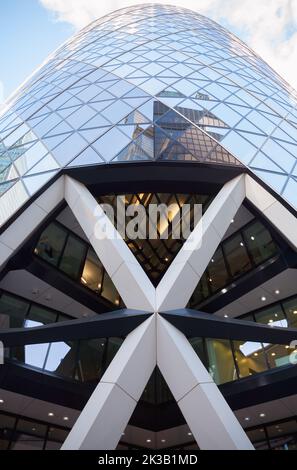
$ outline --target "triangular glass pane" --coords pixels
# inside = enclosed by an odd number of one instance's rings
[[[295,205],[296,208],[297,204],[297,182],[295,179],[291,178],[289,178],[289,180],[283,193],[283,197],[287,199],[291,204]]]
[[[32,195],[48,182],[57,172],[58,170],[54,171],[53,171],[45,173],[41,173],[37,175],[31,176],[26,176],[23,178],[23,182],[27,189],[30,195]]]
[[[6,168],[2,167],[1,170],[2,170],[0,174],[0,182],[8,181],[16,179],[20,178],[19,177],[19,175],[16,170],[13,164],[9,164]]]
[[[89,147],[85,150],[77,157],[66,166],[70,167],[80,166],[95,165],[105,163],[99,156],[92,147]]]
[[[257,170],[253,170],[255,174],[270,186],[278,193],[282,192],[284,186],[288,178],[288,176],[287,175],[277,174],[275,173]]]
[[[107,126],[109,127],[101,127],[90,129],[82,130],[82,129],[78,131],[89,143],[92,143],[102,135],[106,133],[111,127],[112,126]]]
[[[253,169],[264,169],[269,171],[278,172],[278,173],[282,172],[281,168],[274,163],[261,152],[259,152],[255,158],[250,162],[249,167]]]
[[[32,175],[38,173],[40,173],[52,170],[59,169],[59,165],[58,164],[50,154],[48,154],[28,172],[27,171],[26,176]]]
[[[132,142],[119,153],[112,161],[113,162],[118,161],[116,162],[133,161],[152,161],[152,158],[138,145],[134,142]]]
[[[16,181],[17,180],[13,180],[13,181],[6,182],[4,183],[0,183],[0,195],[1,195],[7,191]]]

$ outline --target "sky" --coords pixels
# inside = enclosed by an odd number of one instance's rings
[[[165,3],[174,4],[188,8],[210,17],[229,29],[243,40],[251,47],[292,85],[297,89],[297,0],[173,0],[169,1],[163,0],[144,2],[140,0],[5,0],[0,0],[0,55],[1,59],[0,74],[0,104],[44,61],[48,55],[78,30],[93,20],[116,9],[142,3]]]

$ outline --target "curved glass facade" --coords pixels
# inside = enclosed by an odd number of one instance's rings
[[[59,48],[11,98],[0,118],[0,192],[1,196],[0,223],[4,223],[13,213],[62,168],[122,162],[168,160],[172,161],[211,162],[227,165],[245,165],[293,205],[297,208],[297,103],[296,92],[248,47],[218,24],[192,11],[172,6],[147,4],[119,10],[92,23]]]

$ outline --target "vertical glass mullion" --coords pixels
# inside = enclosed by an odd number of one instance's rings
[[[233,341],[232,340],[228,340],[230,341],[231,349],[233,360],[235,367],[237,378],[238,381],[240,378],[240,372],[239,367],[237,361],[234,345]]]

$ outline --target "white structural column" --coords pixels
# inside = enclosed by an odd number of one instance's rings
[[[57,180],[40,196],[25,209],[21,214],[2,234],[0,240],[0,269],[2,269],[8,260],[16,250],[20,248],[34,231],[48,216],[64,198],[64,176],[62,176]]]
[[[120,294],[127,308],[136,309],[155,312],[155,288],[131,251],[100,206],[85,186],[66,175],[65,180],[65,199],[86,235],[113,282]]]
[[[206,369],[196,354],[185,336],[158,314],[157,321],[157,364],[177,402],[201,450],[252,450],[253,447],[246,434]]]
[[[242,175],[225,184],[204,215],[169,267],[156,290],[156,311],[162,312],[180,308],[185,308],[198,283],[211,259],[242,203],[245,197],[245,176]]]
[[[115,449],[141,395],[156,365],[156,315],[153,315],[128,335],[79,417],[63,445],[61,450],[108,450]]]
[[[284,237],[295,250],[297,249],[297,218],[280,202],[270,193],[258,183],[250,176],[246,174],[246,197],[267,219]]]

